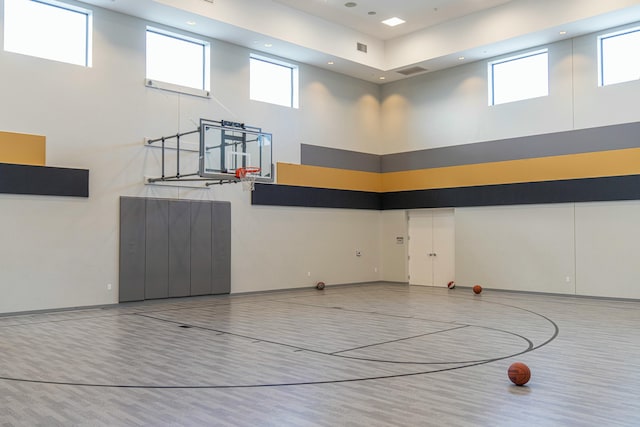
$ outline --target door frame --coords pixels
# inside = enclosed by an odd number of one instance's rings
[[[450,254],[451,260],[452,276],[451,280],[455,280],[455,208],[428,208],[424,209],[413,209],[405,211],[407,238],[407,243],[405,252],[405,276],[408,284],[410,284],[409,274],[411,270],[410,267],[410,262],[409,255],[411,242],[410,241],[411,232],[410,225],[410,218],[412,213],[416,214],[422,212],[434,214],[435,213],[446,213],[450,215],[451,219],[451,245]],[[433,270],[433,277],[435,277],[435,270]]]

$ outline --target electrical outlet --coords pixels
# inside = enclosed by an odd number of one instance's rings
[[[311,277],[311,272],[309,272],[307,273],[308,277]]]
[[[374,272],[377,273],[378,272],[378,268],[376,267],[374,267]]]
[[[109,283],[107,285],[107,290],[110,291],[112,290],[112,285],[113,284]]]

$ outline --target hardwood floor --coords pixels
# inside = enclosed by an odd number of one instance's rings
[[[463,287],[452,290],[389,284],[371,284],[255,294],[156,301],[105,308],[0,317],[0,426],[501,426],[640,426],[640,301],[594,299],[485,290],[480,296]],[[506,368],[515,361],[528,363],[533,376],[525,388],[511,385]]]

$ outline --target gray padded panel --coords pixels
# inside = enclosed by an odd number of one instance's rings
[[[169,227],[169,200],[155,199],[147,199],[146,218],[146,245],[145,280],[145,299],[167,298],[169,296],[168,291],[168,271],[169,235],[168,231]]]
[[[211,266],[212,262],[212,213],[211,202],[191,201],[191,295],[202,295],[211,294],[212,286]]]
[[[120,260],[119,283],[119,301],[122,302],[143,300],[145,296],[144,288],[145,280],[145,226],[146,204],[145,199],[126,197],[120,197],[120,250],[119,254]]]
[[[120,212],[120,289],[119,302],[186,296],[229,293],[231,286],[231,203],[225,202],[199,201],[122,197]]]
[[[190,271],[191,267],[190,262],[190,204],[188,201],[172,200],[169,203],[169,274],[168,293],[169,297],[190,296]]]
[[[213,246],[212,273],[212,294],[222,294],[230,292],[231,276],[231,205],[227,202],[213,202],[212,207],[212,224]]]

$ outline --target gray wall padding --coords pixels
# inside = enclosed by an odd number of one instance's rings
[[[120,253],[119,302],[198,295],[230,293],[231,267],[231,207],[229,202],[217,202],[126,197],[120,197]]]

